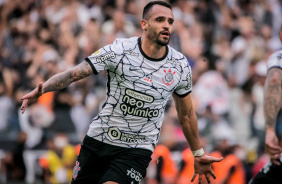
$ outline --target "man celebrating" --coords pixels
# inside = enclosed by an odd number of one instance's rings
[[[144,7],[141,25],[143,32],[142,38],[134,37],[127,39],[117,39],[113,43],[102,48],[86,58],[84,62],[70,70],[57,74],[44,83],[40,83],[38,87],[22,98],[23,102],[21,109],[23,114],[28,105],[44,93],[62,89],[66,87],[73,82],[104,70],[108,70],[108,81],[107,98],[102,110],[93,120],[85,137],[74,170],[72,183],[127,184],[140,183],[146,174],[146,170],[158,140],[164,115],[165,106],[172,94],[174,99],[180,124],[194,156],[194,167],[195,171],[192,177],[192,182],[198,174],[200,183],[203,174],[210,184],[210,176],[215,177],[210,165],[214,162],[219,162],[223,158],[215,158],[206,155],[199,141],[197,119],[191,101],[192,82],[191,69],[185,57],[180,53],[168,46],[174,20],[170,4],[163,1],[152,1]]]
[[[275,52],[269,57],[268,62],[268,71],[265,86],[264,103],[265,127],[266,134],[265,139],[265,146],[266,152],[270,159],[271,163],[266,165],[254,178],[251,182],[251,184],[266,184],[264,183],[278,184],[282,183],[282,176],[281,178],[282,168],[281,162],[282,154],[281,156],[282,150],[282,136],[281,131],[275,131],[277,118],[278,113],[281,108],[282,76],[282,50],[280,50]],[[282,43],[282,24],[280,30],[280,39]],[[278,126],[281,126],[281,122],[279,122]]]

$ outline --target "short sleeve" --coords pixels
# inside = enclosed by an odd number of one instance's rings
[[[121,56],[122,56],[123,51],[122,48],[122,44],[117,40],[116,40],[111,44],[106,46],[98,50],[91,55],[85,58],[85,61],[89,63],[92,69],[94,74],[98,74],[99,72],[104,70],[108,70],[115,67],[119,61]]]
[[[192,89],[192,73],[191,68],[187,60],[187,65],[183,68],[183,72],[181,78],[181,80],[179,84],[175,90],[174,92],[177,96],[181,97],[185,97],[186,96],[190,93],[191,93]]]
[[[267,67],[268,70],[271,68],[275,67],[280,68],[282,68],[282,53],[280,52],[276,52],[274,53],[268,58]]]

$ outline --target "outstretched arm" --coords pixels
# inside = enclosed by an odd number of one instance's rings
[[[265,85],[264,104],[265,123],[266,137],[265,143],[266,149],[266,153],[270,156],[271,162],[277,165],[280,165],[280,162],[276,160],[279,159],[281,155],[280,155],[282,151],[282,148],[278,146],[278,139],[275,133],[276,120],[277,116],[278,113],[281,107],[281,98],[282,70],[278,68],[272,68],[268,71]]]
[[[193,174],[191,182],[193,182],[197,175],[199,174],[199,183],[201,183],[202,175],[206,175],[205,176],[209,184],[210,182],[209,174],[210,175],[215,179],[216,177],[210,165],[214,162],[219,162],[224,158],[216,158],[209,156],[204,153],[202,153],[199,155],[194,155],[194,153],[201,149],[202,147],[199,140],[197,118],[194,110],[192,104],[192,102],[190,94],[183,98],[181,98],[174,94],[173,97],[176,105],[176,109],[178,113],[178,118],[182,128],[182,130],[188,142],[193,153],[194,157],[194,174]]]
[[[183,98],[178,97],[177,95],[173,94],[173,96],[175,103],[176,108],[178,115],[178,119],[182,128],[182,130],[186,138],[189,143],[191,150],[198,150],[202,148],[202,146],[201,146],[198,134],[198,127],[197,118],[192,105],[192,102],[190,94]]]
[[[86,77],[92,74],[93,72],[92,68],[91,67],[88,62],[82,62],[82,63],[71,69],[67,71],[60,73],[57,74],[53,76],[44,83],[44,84],[40,83],[37,88],[36,88],[32,91],[20,99],[24,101],[23,102],[21,108],[22,113],[24,113],[26,109],[27,106],[35,101],[43,94],[48,92],[60,90],[68,86],[73,82],[77,81]]]

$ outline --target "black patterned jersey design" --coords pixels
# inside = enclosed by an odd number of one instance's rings
[[[282,68],[282,50],[274,52],[268,59],[267,66],[268,71],[271,68],[275,67]]]
[[[89,128],[87,135],[105,143],[118,146],[132,148],[141,148],[153,151],[158,140],[164,115],[164,110],[167,102],[173,93],[183,98],[190,93],[192,89],[192,80],[191,69],[186,58],[180,53],[169,46],[166,47],[166,53],[164,57],[159,59],[150,58],[141,50],[141,38],[135,37],[127,39],[116,39],[113,43],[102,48],[85,59],[92,67],[94,74],[98,74],[100,71],[107,70],[108,74],[108,80],[107,99],[101,111],[93,120]]]

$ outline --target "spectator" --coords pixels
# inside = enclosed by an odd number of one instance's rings
[[[69,144],[68,138],[65,134],[59,133],[55,135],[53,139],[48,142],[48,151],[46,155],[41,157],[40,161],[40,165],[45,169],[44,174],[44,180],[49,183],[70,183],[70,182],[72,178],[72,173],[76,158],[76,155],[75,148]]]

